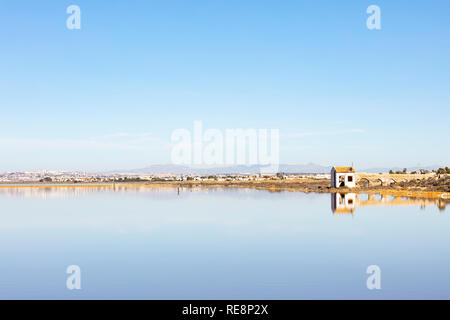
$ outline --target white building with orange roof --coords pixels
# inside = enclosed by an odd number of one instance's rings
[[[355,175],[355,171],[353,167],[332,167],[331,172],[331,187],[334,188],[345,187],[350,188],[354,188],[356,185],[355,181],[356,179]]]

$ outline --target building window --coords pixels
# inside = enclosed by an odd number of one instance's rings
[[[348,182],[352,182],[353,180],[353,176],[348,176]]]

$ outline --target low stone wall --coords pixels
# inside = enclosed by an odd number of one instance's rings
[[[380,174],[358,173],[356,175],[356,181],[358,185],[364,185],[368,183],[370,187],[371,186],[388,186],[393,184],[397,184],[403,182],[415,181],[426,180],[432,178],[438,179],[438,175],[434,173],[424,174],[392,174],[384,173]]]

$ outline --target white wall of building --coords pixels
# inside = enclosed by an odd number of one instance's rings
[[[344,183],[345,187],[352,188],[356,187],[356,177],[354,173],[337,173],[333,167],[331,174],[331,187],[335,188],[339,188],[340,186],[340,177],[344,177]]]

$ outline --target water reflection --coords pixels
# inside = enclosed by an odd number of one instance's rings
[[[172,194],[177,191],[177,187],[169,187],[165,188],[159,187],[147,187],[115,185],[111,184],[112,185],[94,185],[90,186],[84,185],[52,186],[24,186],[4,187],[0,187],[0,194],[8,197],[39,198],[43,199],[76,197],[95,192],[119,192],[117,193],[132,192],[137,193],[150,192],[153,194],[159,194],[160,196],[166,194]]]
[[[450,215],[440,214],[434,207],[425,209],[426,214],[419,214],[420,206],[358,208],[372,201],[369,195],[333,195],[336,209],[349,210],[351,219],[330,215],[329,193],[275,192],[244,188],[191,188],[135,185],[85,186],[0,188],[0,299],[244,299],[426,299],[450,298],[450,278],[447,273],[450,263]],[[376,292],[366,288],[366,268],[373,263],[379,265],[387,276],[385,289]],[[76,293],[66,289],[66,267],[73,263],[82,267],[82,290]],[[426,200],[372,197],[384,205],[399,201],[426,205]],[[350,214],[357,210],[357,217]]]
[[[374,194],[338,193],[331,193],[331,206],[333,214],[353,214],[356,207],[369,206],[392,206],[417,205],[422,209],[427,206],[436,205],[440,211],[444,211],[446,207],[446,202],[444,199],[422,198],[417,198],[394,196],[390,195]]]
[[[331,204],[332,210],[334,214],[353,214],[355,207],[356,198],[356,194],[354,193],[341,194],[339,193],[332,193],[331,196]]]
[[[231,193],[233,197],[253,197],[257,196],[253,189],[245,188],[213,187],[190,187],[159,185],[155,184],[151,185],[132,185],[106,184],[104,185],[65,185],[55,186],[47,185],[33,186],[29,185],[11,186],[0,186],[0,196],[11,198],[24,198],[53,199],[60,198],[64,199],[75,198],[93,193],[135,194],[157,199],[169,199],[176,198],[182,195],[187,196],[192,193],[204,192],[213,193],[219,196],[230,196]]]
[[[148,197],[160,199],[168,199],[178,197],[182,194],[186,195],[193,192],[204,192],[213,193],[223,196],[230,196],[228,191],[233,190],[232,195],[234,197],[250,196],[257,197],[253,189],[240,188],[212,187],[184,187],[153,185],[144,186],[140,185],[119,185],[111,184],[109,185],[94,185],[90,186],[82,185],[52,186],[29,186],[25,185],[8,187],[4,186],[0,188],[0,195],[8,197],[35,198],[47,199],[56,198],[72,198],[88,194],[93,192],[128,193],[142,194]],[[444,211],[449,200],[428,198],[416,198],[401,196],[384,195],[373,193],[360,194],[352,193],[331,193],[331,207],[333,214],[353,214],[357,207],[368,206],[390,206],[417,205],[421,208],[428,206],[437,206],[440,211]]]

